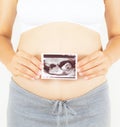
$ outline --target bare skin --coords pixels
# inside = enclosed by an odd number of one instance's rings
[[[120,57],[120,27],[120,0],[104,0],[105,4],[105,16],[108,32],[109,42],[104,51],[101,50],[101,44],[99,34],[89,29],[73,24],[65,23],[61,24],[51,24],[33,29],[22,34],[18,48],[18,51],[16,52],[13,50],[11,41],[12,29],[16,13],[17,0],[0,0],[0,60],[12,74],[14,79],[17,83],[19,85],[25,89],[32,92],[37,95],[52,99],[66,100],[67,99],[76,97],[84,94],[103,83],[106,79],[105,76],[110,66],[117,61]],[[40,72],[42,64],[41,65],[40,54],[43,52],[56,52],[63,53],[74,52],[79,55],[78,64],[77,64],[79,79],[75,81],[46,80],[40,80]],[[70,30],[66,32],[66,29]],[[56,32],[56,28],[58,28]]]
[[[41,61],[40,57],[42,52],[43,53],[77,53],[78,55],[79,60],[92,53],[95,51],[97,51],[101,50],[101,44],[99,34],[89,29],[73,23],[63,22],[59,22],[55,23],[48,23],[50,24],[40,26],[26,32],[25,32],[21,35],[20,42],[18,47],[18,51],[22,51],[26,52],[35,56]],[[98,77],[91,80],[87,80],[83,78],[85,77],[79,76],[78,80],[74,81],[54,80],[48,80],[36,79],[32,81],[29,79],[23,78],[20,76],[15,76],[13,77],[16,82],[25,89],[26,89],[31,92],[40,96],[45,97],[51,99],[56,99],[63,100],[80,96],[99,85],[105,81],[105,76],[103,75]]]

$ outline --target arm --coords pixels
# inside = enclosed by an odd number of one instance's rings
[[[13,47],[11,41],[12,30],[14,22],[16,15],[17,0],[0,0],[0,60],[7,68],[13,75],[19,76],[30,79],[38,79],[40,77],[40,73],[41,65],[40,61],[34,56],[25,52],[26,51],[21,51],[15,52],[13,49]]]
[[[119,59],[120,59],[120,0],[104,0],[105,6],[105,17],[107,26],[109,41],[104,51],[98,51],[94,52],[81,60],[78,63],[78,69],[79,75],[84,77],[86,79],[90,79],[101,75],[105,75],[107,72],[109,68],[114,63]]]
[[[13,24],[16,14],[16,6],[17,2],[16,0],[12,0],[12,3],[11,0],[0,0],[0,60],[3,64],[7,65],[9,62],[11,58],[14,54],[15,53],[12,46],[11,39],[12,30]]]
[[[112,63],[116,62],[119,58],[120,60],[120,0],[106,0],[105,3],[105,9],[106,7],[105,15],[106,21],[108,32],[109,41],[107,46],[104,52],[108,55]]]

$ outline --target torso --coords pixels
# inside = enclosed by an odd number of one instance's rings
[[[92,30],[74,23],[62,22],[53,22],[55,23],[50,23],[36,27],[32,29],[22,33],[18,47],[19,50],[23,50],[29,53],[34,55],[40,59],[41,53],[74,53],[78,54],[78,59],[88,55],[93,52],[97,50],[101,50],[102,48],[100,37],[100,35],[96,32]],[[25,89],[39,96],[40,96],[51,99],[55,99],[64,100],[77,97],[82,95],[93,89],[103,83],[106,79],[105,75],[90,79],[92,80],[86,80],[82,78],[79,76],[77,80],[49,80],[50,79],[46,80],[41,79],[37,80],[30,80],[23,78],[19,76],[13,76],[13,78],[17,83],[19,85]]]

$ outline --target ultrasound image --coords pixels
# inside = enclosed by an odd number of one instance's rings
[[[61,78],[66,79],[74,79],[78,78],[75,76],[77,76],[76,72],[76,68],[77,56],[75,55],[69,55],[53,54],[43,54],[42,59],[44,67],[43,68],[42,74],[42,78],[48,78],[46,79],[56,78],[63,79]]]

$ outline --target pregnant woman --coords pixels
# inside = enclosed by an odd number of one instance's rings
[[[12,78],[10,84],[10,90],[7,117],[7,126],[10,127],[83,127],[110,127],[110,111],[107,80],[105,75],[112,64],[116,62],[120,57],[120,0],[28,0],[0,0],[0,60],[12,74]],[[41,70],[44,65],[41,58],[42,53],[51,54],[49,53],[70,54],[74,53],[78,55],[77,62],[77,73],[78,77],[76,80],[46,79],[41,79]],[[14,51],[11,41],[13,25],[16,15],[21,24],[21,30],[19,43],[16,51]],[[105,17],[108,34],[108,43],[105,49],[103,50],[101,39],[102,32],[101,27]]]

